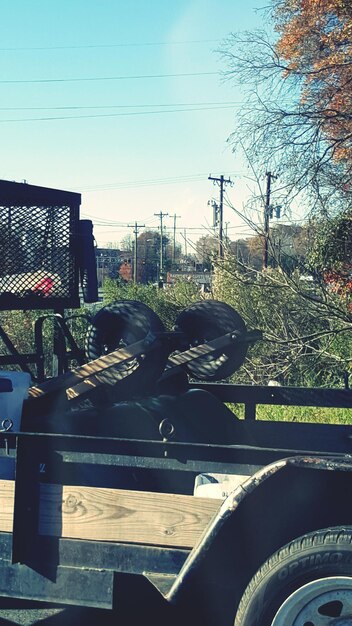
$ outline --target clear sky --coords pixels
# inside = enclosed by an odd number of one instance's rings
[[[240,209],[247,190],[244,165],[234,157],[226,142],[243,95],[229,82],[224,82],[219,73],[225,68],[216,52],[229,33],[262,27],[264,0],[91,0],[0,0],[0,119],[1,147],[0,178],[61,189],[74,190],[82,193],[81,216],[93,218],[97,243],[116,242],[133,230],[123,226],[135,222],[156,228],[159,222],[154,213],[178,214],[177,226],[193,240],[201,235],[201,227],[211,224],[212,218],[208,200],[218,197],[218,190],[207,179],[209,174],[230,176],[235,184],[228,192],[232,203]],[[224,217],[232,239],[249,232],[227,208]],[[165,217],[164,225],[171,228],[173,219]]]

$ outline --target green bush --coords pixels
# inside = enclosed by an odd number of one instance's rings
[[[0,325],[3,330],[14,347],[21,354],[34,354],[36,350],[35,343],[35,335],[34,330],[36,321],[42,317],[46,317],[42,329],[44,356],[44,362],[45,374],[48,378],[52,375],[54,338],[54,314],[49,311],[35,311],[4,311],[0,312]],[[78,310],[65,310],[65,317],[69,329],[79,347],[83,348],[85,335],[90,314],[87,309],[83,308]],[[10,354],[3,340],[0,340],[0,355],[4,356]],[[2,369],[19,369],[18,365],[4,365]],[[35,365],[28,365],[34,377],[36,375]],[[69,366],[73,367],[78,364],[72,361]]]
[[[115,300],[138,300],[149,306],[162,320],[167,329],[171,330],[179,313],[191,303],[210,297],[227,303],[239,312],[245,321],[249,330],[258,329],[263,331],[264,339],[250,347],[245,364],[230,378],[233,382],[245,384],[267,384],[270,379],[278,380],[282,385],[341,387],[343,372],[351,373],[352,353],[352,332],[351,316],[340,303],[337,295],[320,289],[317,285],[301,282],[298,273],[289,277],[278,270],[271,269],[264,273],[245,273],[236,263],[232,256],[215,268],[212,294],[201,294],[198,285],[191,281],[179,281],[172,287],[161,289],[154,285],[125,284],[112,280],[105,281],[104,301],[87,309],[65,313],[68,318],[72,315],[69,325],[79,346],[83,346],[87,323],[86,315],[93,314],[101,307]],[[0,323],[19,352],[26,353],[34,352],[34,338],[33,327],[36,319],[47,312],[35,311],[0,312]],[[43,328],[45,351],[46,374],[50,377],[53,352],[53,323],[47,319]],[[6,354],[6,347],[0,341],[0,354]]]
[[[214,297],[231,305],[241,314],[250,329],[257,328],[263,331],[264,338],[250,349],[246,363],[234,377],[237,382],[246,382],[251,381],[256,384],[266,384],[269,379],[275,379],[285,385],[308,386],[341,386],[344,372],[351,372],[352,352],[352,318],[336,295],[325,290],[314,284],[301,281],[298,272],[289,277],[279,270],[269,269],[265,272],[249,273],[242,270],[232,257],[225,259],[223,265],[216,267],[213,288]]]
[[[104,305],[116,300],[138,300],[149,306],[160,318],[167,329],[171,330],[180,311],[192,302],[200,300],[199,287],[193,282],[179,280],[174,286],[163,289],[158,288],[156,285],[147,285],[130,283],[124,284],[114,280],[107,280],[104,284]]]

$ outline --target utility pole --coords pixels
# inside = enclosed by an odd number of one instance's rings
[[[230,179],[225,179],[222,174],[219,178],[209,175],[207,180],[212,180],[214,184],[218,184],[220,188],[220,203],[218,208],[219,224],[219,256],[222,260],[224,256],[223,233],[223,202],[224,188],[226,184],[234,185]]]
[[[162,213],[162,211],[159,212],[161,213],[155,213],[154,215],[159,217],[160,221],[160,257],[159,278],[159,285],[162,284],[163,280],[163,217],[169,216],[168,215],[168,213]]]
[[[187,233],[186,229],[184,229],[184,233],[183,235],[185,247],[185,258],[187,262]]]
[[[269,224],[271,208],[270,205],[271,185],[271,181],[277,179],[269,170],[266,174],[267,181],[266,188],[266,192],[264,210],[264,235],[263,258],[263,269],[267,269],[268,265],[268,258],[269,236]]]
[[[173,255],[172,259],[173,265],[175,265],[176,255],[176,222],[177,218],[180,218],[181,216],[174,214],[173,217],[174,222],[173,225]]]
[[[134,228],[134,233],[135,237],[134,244],[134,260],[133,275],[133,279],[134,283],[137,283],[137,261],[138,259],[137,252],[138,238],[137,240],[138,233],[138,229],[141,228],[145,227],[145,225],[139,224],[138,225],[136,221],[133,227],[133,225],[128,225],[128,227]]]

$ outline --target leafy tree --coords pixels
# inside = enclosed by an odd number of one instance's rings
[[[139,235],[137,240],[138,260],[138,269],[137,273],[138,281],[144,283],[154,282],[157,281],[159,260],[160,258],[160,235],[157,231],[145,230]]]
[[[352,71],[352,4],[349,0],[278,0],[274,4],[274,13],[276,21],[276,28],[280,35],[275,49],[287,63],[285,70],[287,76],[296,76],[300,78],[301,100],[311,112],[314,112],[323,132],[332,148],[332,152],[335,158],[352,162],[352,93],[351,89]]]
[[[241,146],[252,166],[261,178],[268,167],[280,176],[276,190],[280,204],[289,209],[292,199],[298,196],[312,210],[335,212],[351,203],[352,167],[352,116],[351,112],[352,46],[351,22],[352,4],[348,0],[271,0],[270,24],[278,33],[277,38],[258,31],[230,37],[222,52],[227,66],[226,76],[244,87],[247,96],[245,105],[236,119],[235,129],[229,140],[235,149]]]
[[[308,256],[310,264],[315,269],[320,272],[331,271],[341,272],[352,271],[352,211],[348,210],[339,215],[332,218],[326,218],[315,222],[311,248]]]
[[[217,256],[219,247],[219,241],[217,237],[210,235],[206,235],[201,237],[200,237],[196,243],[196,254],[197,262],[203,265],[204,268],[209,269],[211,268],[213,260]]]
[[[295,268],[304,266],[307,249],[307,228],[299,226],[284,224],[276,224],[270,229],[269,242],[269,266],[274,267],[281,267],[284,271],[292,272]],[[230,243],[228,249],[242,266],[248,269],[261,270],[263,265],[263,234],[255,234],[247,239],[238,240]]]
[[[269,264],[273,267],[279,267],[286,272],[290,274],[297,268],[301,269],[306,265],[307,243],[307,229],[297,225],[275,224],[270,233],[270,242],[269,249],[270,253],[269,260]]]
[[[250,263],[250,259],[248,245],[248,239],[239,239],[234,241],[230,242],[228,247],[230,252],[234,255],[238,262],[249,267]]]
[[[308,261],[313,271],[318,272],[333,291],[339,295],[346,304],[348,309],[352,311],[352,212],[349,210],[331,219],[327,218],[321,220],[315,224],[314,235],[308,257]]]
[[[129,233],[123,237],[120,244],[120,247],[123,251],[128,252],[132,252],[133,250],[133,238],[131,234]]]
[[[248,262],[249,267],[259,270],[262,268],[263,260],[263,237],[259,235],[254,235],[256,236],[250,237],[247,241],[247,246],[249,255]]]

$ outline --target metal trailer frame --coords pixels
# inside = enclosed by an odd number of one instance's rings
[[[145,577],[169,603],[202,608],[208,589],[219,589],[221,621],[227,610],[224,605],[230,600],[233,614],[248,583],[263,562],[282,546],[302,535],[319,529],[342,525],[352,527],[352,502],[346,496],[352,485],[352,426],[296,423],[261,422],[256,420],[256,404],[352,407],[352,393],[349,389],[331,390],[250,387],[216,384],[191,384],[178,386],[178,375],[192,360],[221,352],[233,345],[258,339],[257,330],[250,333],[234,332],[173,355],[173,341],[182,341],[182,334],[160,333],[108,354],[59,379],[36,386],[23,412],[21,432],[0,432],[0,489],[9,524],[5,529],[1,525],[0,596],[100,608],[118,608],[119,583],[127,576]],[[154,498],[156,515],[163,516],[162,504],[167,498],[167,506],[179,497],[192,499],[192,507],[206,506],[193,495],[194,479],[203,472],[246,476],[224,501],[213,502],[203,524],[200,508],[193,516],[200,530],[192,541],[182,543],[168,521],[161,533],[144,540],[134,539],[129,531],[119,540],[103,532],[94,535],[62,533],[66,516],[91,514],[83,495],[90,489],[94,502],[99,500],[99,490],[111,490],[118,521],[130,513],[116,499],[118,491],[132,494],[134,513],[142,514],[142,494]],[[98,383],[116,384],[122,375],[118,365],[165,343],[170,356],[158,396],[127,402],[127,430],[122,436],[109,421],[105,436],[100,420],[108,419],[108,410],[98,406],[88,411],[67,410],[67,403],[50,414],[50,392],[65,394],[68,403],[84,395]],[[245,420],[236,419],[226,407],[226,401],[247,404]],[[147,414],[153,418],[153,427],[146,434],[137,428],[133,438],[130,425],[137,419],[140,428]],[[55,532],[44,531],[42,521],[55,515]],[[202,435],[191,429],[197,421]],[[123,402],[113,410],[126,410]],[[105,368],[111,373],[104,377]]]
[[[79,281],[81,282],[85,302],[97,301],[96,271],[92,239],[92,226],[88,220],[80,220],[81,194],[22,183],[0,180],[0,235],[3,260],[0,264],[0,307],[1,311],[20,310],[36,310],[49,311],[36,320],[34,330],[34,352],[21,353],[0,324],[0,339],[9,353],[0,355],[0,366],[19,365],[23,371],[32,373],[28,365],[35,364],[35,380],[44,381],[43,327],[46,321],[52,320],[54,335],[54,353],[56,357],[56,375],[68,370],[68,361],[75,359],[81,365],[84,361],[84,354],[77,344],[68,327],[64,311],[80,307]],[[45,293],[40,290],[33,292],[29,285],[31,273],[37,275],[52,272],[62,281],[58,289]]]
[[[0,592],[2,596],[103,608],[115,608],[119,577],[132,574],[146,577],[169,602],[201,602],[208,584],[219,584],[219,572],[225,571],[233,602],[237,602],[256,568],[276,549],[301,533],[339,523],[352,525],[352,506],[344,495],[352,483],[352,427],[317,424],[261,422],[248,419],[235,421],[234,438],[226,443],[176,441],[162,436],[160,441],[123,438],[24,432],[20,433],[4,432],[0,434],[0,467],[11,466],[16,475],[13,534],[1,532]],[[103,541],[92,541],[38,535],[38,513],[40,505],[40,484],[51,482],[61,485],[72,484],[115,485],[116,479],[127,485],[131,474],[138,475],[139,489],[167,492],[171,480],[173,493],[191,493],[195,475],[204,472],[247,474],[251,476],[227,498],[193,549]],[[321,390],[243,387],[208,383],[203,406],[214,408],[209,397],[230,401],[250,399],[251,403],[320,405],[352,407],[352,391],[346,390]],[[311,500],[313,510],[290,521],[291,512]],[[282,511],[282,496],[290,490],[287,514]],[[252,558],[248,561],[243,549],[251,545]],[[191,393],[199,393],[200,385],[192,385]],[[208,415],[206,419],[221,420],[220,415]],[[331,509],[327,511],[326,502],[330,497]],[[274,524],[275,532],[267,533]]]
[[[79,243],[79,210],[81,202],[81,194],[72,192],[1,180],[0,185],[0,207],[2,218],[6,218],[6,225],[2,247],[3,263],[9,254],[12,261],[15,253],[13,249],[16,233],[12,233],[10,221],[14,220],[17,226],[22,226],[20,236],[26,240],[19,242],[20,250],[16,253],[19,272],[32,272],[40,270],[62,271],[64,282],[58,296],[53,292],[40,297],[28,292],[21,293],[19,282],[16,278],[7,281],[12,291],[8,294],[0,293],[1,310],[53,309],[61,311],[67,308],[76,308],[80,306],[78,281],[79,277],[79,261],[78,257]],[[60,265],[59,245],[64,246],[66,256]],[[51,256],[55,253],[55,262],[52,268]],[[62,233],[57,231],[62,220]],[[52,227],[57,229],[51,234]],[[8,268],[13,272],[13,267]]]

